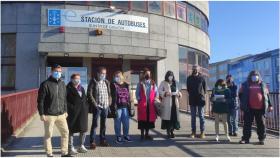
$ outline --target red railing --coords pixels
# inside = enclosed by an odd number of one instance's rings
[[[269,94],[270,96],[271,104],[272,104],[274,109],[273,111],[266,114],[266,128],[277,131],[279,131],[279,108],[280,94],[278,93],[271,93]],[[186,91],[187,90],[182,90],[183,97],[180,101],[180,109],[187,112],[190,112],[190,107],[188,103],[188,95]],[[204,97],[206,97],[205,114],[206,117],[213,118],[212,114],[211,113],[211,103],[210,101],[211,91],[208,91],[207,95]],[[243,122],[243,116],[242,118],[241,113],[239,110],[239,122],[242,126]],[[254,124],[255,126],[255,123]]]
[[[6,142],[10,136],[14,134],[16,130],[22,127],[31,116],[35,114],[37,110],[37,99],[38,89],[33,89],[31,90],[30,90],[14,93],[1,96],[1,144]]]

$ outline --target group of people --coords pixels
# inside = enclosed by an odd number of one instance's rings
[[[80,74],[72,74],[71,80],[67,85],[61,80],[62,66],[55,64],[51,69],[51,74],[47,80],[41,83],[38,94],[38,109],[40,118],[44,123],[45,134],[44,139],[44,144],[47,156],[53,157],[51,138],[55,124],[61,135],[61,156],[68,157],[80,153],[84,153],[88,150],[85,146],[86,134],[88,127],[88,113],[92,113],[92,124],[90,130],[90,148],[94,150],[97,146],[96,141],[96,132],[99,121],[100,127],[99,145],[105,147],[110,146],[106,139],[106,122],[107,118],[114,118],[115,142],[119,144],[133,141],[129,135],[129,119],[135,115],[135,111],[130,91],[129,84],[125,82],[125,79],[122,71],[115,71],[112,83],[106,79],[107,71],[105,67],[99,67],[96,76],[90,80],[86,93],[84,88],[81,84]],[[257,125],[257,132],[260,144],[264,144],[265,134],[265,113],[273,109],[269,99],[268,91],[265,84],[260,80],[260,74],[256,71],[252,71],[249,75],[247,81],[243,83],[238,92],[231,75],[227,75],[226,80],[221,79],[217,80],[211,96],[212,108],[212,114],[215,118],[215,123],[216,141],[219,141],[219,122],[221,119],[224,125],[226,138],[230,141],[230,136],[237,136],[238,126],[238,117],[239,104],[244,120],[243,134],[240,144],[249,143],[252,123],[255,117]],[[180,130],[179,100],[182,96],[178,83],[173,72],[171,71],[166,72],[164,80],[157,86],[149,69],[145,68],[137,85],[135,95],[138,102],[137,107],[137,114],[138,128],[140,131],[140,141],[153,140],[153,137],[149,134],[149,130],[155,128],[155,122],[158,116],[162,119],[160,128],[166,130],[166,136],[170,139],[175,137],[174,130]],[[200,138],[205,138],[205,121],[204,116],[205,96],[207,92],[205,79],[200,75],[198,66],[193,66],[192,73],[187,79],[187,88],[191,113],[191,138],[196,137],[196,114],[198,114],[200,121]],[[79,133],[79,142],[77,150],[74,145],[74,133]],[[121,125],[123,130],[123,134],[121,134]],[[237,102],[239,97],[240,103]]]

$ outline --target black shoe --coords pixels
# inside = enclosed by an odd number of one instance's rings
[[[241,140],[240,139],[239,144],[249,144],[249,140]]]
[[[47,154],[47,157],[55,157],[51,154]]]
[[[233,134],[231,133],[229,133],[229,136],[233,136]]]
[[[170,137],[173,138],[175,138],[175,136],[173,132],[172,131]]]
[[[264,145],[264,140],[260,140],[259,143],[259,145]]]
[[[237,133],[233,133],[232,137],[233,136],[235,136],[235,137],[239,135]]]

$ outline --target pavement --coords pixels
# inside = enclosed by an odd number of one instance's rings
[[[206,126],[206,139],[194,138],[195,139],[190,138],[191,128],[190,115],[182,112],[180,116],[181,125],[181,129],[175,132],[175,139],[168,139],[166,136],[166,131],[160,129],[161,121],[158,117],[156,123],[156,127],[150,132],[154,139],[153,141],[140,141],[140,132],[137,128],[137,122],[136,118],[131,118],[130,123],[130,135],[133,140],[133,142],[121,144],[115,144],[115,140],[113,119],[107,119],[107,139],[111,146],[109,147],[98,147],[94,150],[88,150],[88,152],[74,155],[78,157],[198,157],[202,156],[211,157],[279,157],[279,136],[275,135],[267,134],[267,138],[264,145],[258,145],[258,139],[255,131],[252,132],[252,137],[249,144],[238,144],[241,136],[242,129],[239,129],[239,135],[236,137],[232,137],[232,142],[227,142],[224,135],[220,135],[221,142],[215,142],[214,121],[212,120],[206,120],[205,124]],[[43,124],[40,120],[38,114],[26,127],[17,138],[14,139],[5,149],[1,156],[34,157],[44,157],[45,153],[43,147],[43,135],[44,129]],[[55,128],[52,140],[54,152],[54,156],[60,156],[60,139],[58,130]],[[87,132],[86,145],[87,149],[89,146],[89,132]],[[223,127],[221,122],[220,125],[220,133],[223,134]],[[91,113],[89,119],[89,128],[91,125]],[[75,142],[78,142],[78,135],[75,135]],[[197,117],[197,127],[199,127],[199,120]],[[97,131],[99,135],[99,128]]]

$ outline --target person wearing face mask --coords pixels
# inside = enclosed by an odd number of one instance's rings
[[[196,114],[198,111],[198,115],[200,120],[200,132],[201,132],[199,137],[201,138],[205,138],[205,132],[204,134],[205,126],[204,110],[205,102],[205,96],[206,92],[207,92],[205,79],[201,75],[198,71],[198,66],[194,65],[192,69],[193,69],[192,75],[190,75],[187,79],[187,89],[189,98],[189,102],[191,113],[191,127],[192,129],[191,138],[194,138],[196,135]]]
[[[88,107],[86,95],[85,91],[81,84],[80,74],[72,74],[71,77],[71,81],[68,83],[67,88],[67,98],[68,116],[67,120],[69,131],[69,145],[68,150],[69,148],[69,154],[74,155],[78,153],[83,153],[87,152],[87,150],[84,145],[86,136],[86,134],[88,127]],[[79,146],[78,150],[75,149],[74,144],[74,133],[80,133],[79,138]]]
[[[144,78],[137,84],[136,93],[136,97],[138,101],[137,111],[138,127],[141,131],[141,135],[140,140],[153,140],[153,139],[149,134],[149,130],[153,128],[155,128],[156,114],[156,110],[155,103],[159,96],[157,87],[155,81],[151,79],[151,72],[148,68],[144,68]]]
[[[173,138],[175,137],[174,132],[175,129],[178,130],[180,129],[180,124],[179,117],[180,119],[179,112],[179,103],[178,98],[182,98],[182,95],[178,88],[178,83],[175,79],[174,75],[172,71],[168,71],[165,76],[165,80],[161,82],[160,86],[159,87],[159,92],[160,96],[162,99],[162,103],[160,107],[161,114],[160,116],[162,120],[161,129],[165,129],[167,132],[167,137],[169,138]]]
[[[243,135],[241,139],[240,144],[248,144],[251,136],[251,129],[253,120],[255,119],[257,127],[257,133],[260,145],[264,145],[264,141],[266,137],[266,129],[265,124],[266,120],[265,118],[266,112],[271,112],[273,109],[269,97],[269,92],[267,87],[265,83],[260,79],[260,75],[258,71],[253,70],[249,74],[246,82],[242,83],[242,84],[239,90],[240,107],[241,111],[241,115],[243,115],[244,119]]]
[[[223,79],[218,79],[215,85],[215,86],[212,91],[211,100],[213,104],[212,105],[212,109],[211,111],[215,119],[215,126],[216,140],[218,143],[219,139],[219,122],[221,119],[224,126],[224,128],[225,134],[228,141],[232,141],[231,140],[229,136],[228,131],[227,117],[229,110],[229,104],[231,104],[231,93],[229,89],[227,88],[226,83]]]
[[[61,135],[61,154],[63,157],[68,156],[68,140],[69,132],[66,118],[68,117],[67,110],[67,96],[65,83],[61,80],[62,68],[60,65],[56,64],[51,67],[51,76],[45,81],[41,84],[38,92],[38,96],[37,101],[38,105],[37,107],[39,112],[40,118],[44,123],[45,134],[44,139],[44,145],[46,153],[48,157],[53,157],[51,140],[54,124],[57,127]]]
[[[237,90],[237,85],[235,84],[231,75],[227,75],[226,78],[226,83],[228,88],[231,92],[231,104],[230,102],[229,107],[228,121],[229,135],[231,136],[237,136],[238,126],[238,111],[239,107],[238,107]]]
[[[95,139],[96,135],[96,131],[98,123],[98,119],[100,118],[100,146],[107,147],[109,146],[109,144],[106,140],[106,122],[108,114],[108,109],[111,104],[111,100],[110,83],[106,78],[106,75],[107,71],[105,67],[99,67],[98,70],[96,77],[91,80],[88,86],[87,93],[87,97],[90,108],[90,113],[91,111],[93,115],[92,119],[92,124],[90,134],[90,148],[94,150],[95,148],[96,150],[96,143]]]
[[[129,135],[129,119],[132,115],[130,112],[131,104],[129,88],[129,85],[125,82],[124,81],[124,77],[122,72],[117,70],[114,74],[114,81],[111,85],[112,104],[111,107],[116,114],[116,118],[114,118],[114,126],[116,138],[116,142],[117,144],[121,144],[125,142],[132,142],[132,141]],[[121,136],[121,123],[123,127],[123,139]]]

